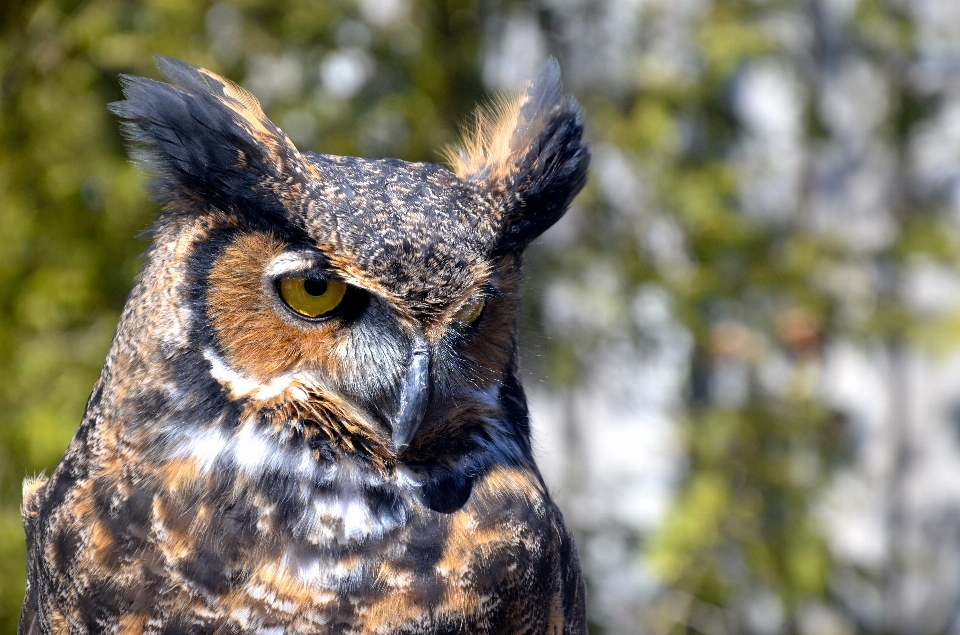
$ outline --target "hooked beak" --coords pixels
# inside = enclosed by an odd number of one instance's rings
[[[399,406],[396,414],[391,420],[392,434],[392,443],[394,452],[398,457],[406,450],[422,422],[425,415],[430,395],[429,352],[424,346],[413,349],[410,362],[402,381]]]

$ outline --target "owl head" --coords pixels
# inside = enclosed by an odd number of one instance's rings
[[[144,426],[162,428],[165,422],[257,419],[281,435],[298,435],[320,452],[350,452],[385,463],[420,460],[449,451],[467,438],[482,438],[491,421],[512,421],[519,438],[527,436],[524,400],[516,377],[518,288],[522,253],[529,243],[559,219],[584,183],[590,153],[581,139],[584,118],[574,99],[562,96],[557,62],[548,60],[525,90],[480,111],[461,148],[449,152],[450,168],[391,159],[375,160],[300,152],[264,114],[253,95],[209,71],[159,56],[156,64],[169,83],[123,76],[125,100],[111,105],[139,163],[153,175],[152,190],[163,209],[145,267],[129,301],[105,371],[107,388],[131,408]]]

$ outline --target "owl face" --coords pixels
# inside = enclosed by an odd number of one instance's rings
[[[226,227],[212,244],[207,271],[198,272],[198,279],[207,280],[200,302],[209,321],[210,344],[205,354],[233,392],[267,396],[300,381],[324,396],[317,401],[336,400],[358,420],[372,440],[400,455],[419,430],[428,440],[453,427],[458,417],[484,415],[514,351],[519,260],[512,256],[491,257],[485,235],[489,229],[467,221],[471,208],[485,205],[484,199],[462,186],[452,174],[434,166],[310,156],[306,158],[320,175],[317,192],[306,199],[302,228]],[[360,211],[328,202],[350,200],[364,202]]]
[[[154,190],[165,211],[157,230],[159,243],[177,245],[143,274],[143,293],[164,288],[166,320],[139,338],[160,340],[166,359],[190,360],[196,374],[208,373],[230,402],[281,427],[297,421],[320,422],[318,434],[344,451],[358,451],[385,464],[429,459],[445,452],[460,438],[504,414],[503,388],[516,369],[516,326],[521,256],[526,245],[560,217],[574,194],[582,187],[589,154],[580,141],[582,120],[574,101],[560,98],[557,66],[547,64],[527,91],[480,115],[463,149],[451,155],[453,171],[435,165],[302,153],[266,118],[253,96],[212,73],[161,57],[157,65],[171,84],[130,77],[124,78],[126,101],[112,105],[135,149],[135,157],[155,175]]]

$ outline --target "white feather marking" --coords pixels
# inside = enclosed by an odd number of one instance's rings
[[[310,500],[294,531],[308,544],[319,544],[334,541],[344,544],[378,538],[405,523],[406,515],[404,508],[387,513],[379,513],[374,510],[364,492],[364,487],[374,485],[389,486],[386,482],[366,483],[363,474],[349,461],[338,462],[334,474],[329,473],[324,476],[332,478],[336,485],[333,493],[328,489],[320,493],[310,486],[303,488]],[[400,485],[399,480],[394,483]]]
[[[277,470],[296,475],[306,486],[305,490],[310,491],[314,485],[329,476],[330,466],[318,463],[309,447],[298,443],[285,443],[269,430],[260,428],[253,419],[248,419],[239,426],[235,434],[227,434],[221,428],[180,429],[172,432],[167,441],[171,458],[196,458],[200,473],[210,473],[219,459],[223,467],[233,467],[241,471],[245,477],[255,479],[268,470]]]
[[[210,364],[211,368],[210,373],[213,377],[231,392],[231,396],[235,398],[247,396],[255,392],[261,387],[260,383],[245,377],[232,369],[215,352],[208,348],[204,350],[204,356]]]
[[[294,557],[290,557],[291,564],[296,566],[296,578],[301,582],[313,586],[319,586],[324,577],[323,575],[326,569],[321,567],[319,558],[314,557],[298,559]]]
[[[285,274],[299,272],[309,269],[316,261],[315,256],[309,252],[288,252],[280,255],[271,262],[265,269],[265,276],[275,278]]]
[[[237,623],[242,628],[247,629],[248,627],[250,615],[250,610],[244,606],[233,610],[230,614],[231,619]]]
[[[262,400],[269,400],[274,398],[288,390],[300,377],[299,373],[281,375],[272,379],[268,383],[264,384],[252,395],[255,399]],[[305,395],[301,389],[300,394]]]
[[[301,452],[300,461],[296,466],[296,471],[302,475],[306,476],[308,475],[313,476],[318,466],[316,459],[312,451],[307,447]]]
[[[177,453],[179,457],[184,458],[191,457],[197,459],[201,472],[209,472],[218,458],[222,456],[227,445],[228,441],[219,429],[213,428],[198,431],[191,434],[182,434],[182,440],[177,445]]]
[[[250,584],[245,589],[248,596],[254,599],[262,601],[277,611],[287,613],[292,613],[298,609],[298,605],[292,601],[280,599],[274,589],[270,585],[256,584]]]
[[[396,479],[397,485],[406,490],[411,491],[423,486],[415,473],[406,466],[401,464],[396,467]]]
[[[307,393],[303,387],[295,385],[291,387],[289,391],[290,395],[293,400],[301,401],[305,401],[309,398]]]
[[[283,456],[276,456],[282,452],[282,448],[274,444],[268,443],[264,435],[255,429],[254,423],[248,420],[240,426],[235,437],[230,442],[233,458],[236,465],[247,474],[260,474],[265,467],[282,462]]]
[[[282,564],[300,583],[313,589],[340,590],[359,574],[362,563],[355,566],[347,566],[343,562],[324,560],[315,555],[297,555],[288,550],[282,558]]]
[[[210,374],[222,385],[230,391],[230,396],[235,399],[247,397],[262,401],[270,400],[288,391],[292,400],[305,400],[309,397],[301,385],[320,385],[312,374],[303,372],[285,373],[277,376],[266,382],[260,382],[245,376],[227,365],[225,361],[212,350],[208,348],[204,350],[204,356],[210,364]]]
[[[343,514],[342,518],[344,535],[348,541],[357,539],[375,533],[375,529],[382,529],[382,526],[372,516],[369,507],[365,501],[358,500],[354,497],[348,497],[343,506]]]

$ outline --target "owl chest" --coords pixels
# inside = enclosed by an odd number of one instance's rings
[[[465,492],[452,485],[443,501],[429,495],[429,486],[403,479],[368,478],[347,468],[304,477],[277,469],[252,479],[241,471],[220,466],[195,483],[172,482],[169,478],[140,478],[135,482],[93,483],[89,500],[76,499],[74,508],[95,517],[83,524],[90,528],[77,569],[84,570],[84,579],[110,586],[118,615],[131,605],[143,605],[145,596],[165,598],[165,605],[148,604],[149,620],[191,615],[200,623],[246,632],[322,633],[415,632],[429,623],[428,633],[442,631],[445,624],[474,624],[473,632],[496,632],[515,615],[530,613],[528,605],[542,605],[551,593],[556,571],[547,507],[528,492],[479,479],[467,484]]]

